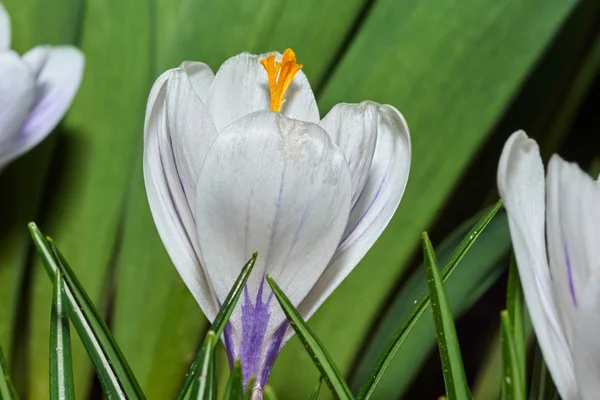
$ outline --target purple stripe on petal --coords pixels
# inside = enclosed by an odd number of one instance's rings
[[[346,233],[340,242],[340,246],[344,244],[347,239],[351,236],[373,206],[380,195],[383,188],[384,187],[389,175],[391,162],[388,166],[384,175],[384,177],[379,186],[377,192],[369,205],[358,220],[355,223],[351,230]],[[360,197],[359,197],[355,205],[359,203]]]
[[[288,326],[288,322],[286,321],[276,330],[273,336],[273,339],[267,350],[263,367],[260,378],[260,384],[263,388],[267,381],[274,363],[279,353],[280,347],[286,331]]]
[[[569,284],[570,291],[573,303],[576,309],[578,307],[578,303],[575,291],[574,284],[572,268],[572,266],[566,242],[563,238],[565,257],[565,258],[567,269]]]

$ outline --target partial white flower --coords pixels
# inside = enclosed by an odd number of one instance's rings
[[[284,315],[263,278],[269,273],[306,318],[310,317],[362,258],[383,231],[399,204],[407,181],[410,163],[410,140],[408,128],[402,115],[392,106],[368,102],[336,105],[321,121],[313,92],[292,51],[288,49],[284,54],[274,53],[262,55],[240,54],[226,61],[215,75],[206,64],[189,61],[161,75],[152,88],[147,105],[144,139],[144,173],[149,202],[159,233],[178,271],[209,319],[213,319],[245,262],[258,250],[258,261],[223,336],[230,360],[241,359],[245,381],[252,375],[257,377],[257,390],[264,386],[279,350],[291,335]]]
[[[505,145],[498,167],[498,187],[508,213],[512,241],[527,305],[542,352],[561,397],[566,400],[596,400],[600,391],[600,343],[597,339],[600,331],[600,186],[575,164],[566,162],[556,155],[551,158],[546,179],[537,143],[519,130],[509,138]]]
[[[38,144],[53,130],[68,109],[79,86],[83,74],[84,60],[83,54],[76,48],[69,46],[38,46],[21,56],[10,49],[10,19],[4,7],[0,2],[0,170],[10,162]]]

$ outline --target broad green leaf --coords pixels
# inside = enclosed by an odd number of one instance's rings
[[[215,337],[219,338],[223,332],[251,273],[259,253],[255,252],[250,260],[244,266],[229,292],[214,320],[209,331],[213,333]],[[210,351],[214,353],[214,349],[216,345],[216,340],[209,340],[210,335],[207,335],[199,351],[186,376],[183,384],[177,396],[178,400],[184,399],[192,382],[196,376],[200,376],[204,366],[207,348],[207,344],[211,346]]]
[[[533,368],[529,396],[529,400],[558,400],[559,396],[542,354],[540,348],[536,343]]]
[[[242,400],[244,395],[243,384],[243,376],[242,371],[241,364],[239,360],[235,360],[234,366],[231,372],[229,380],[228,379],[226,390],[223,399],[226,400]]]
[[[208,63],[215,71],[226,59],[244,51],[259,53],[291,47],[296,51],[313,88],[318,91],[327,75],[330,66],[337,61],[340,46],[361,14],[365,0],[335,0],[327,4],[317,0],[285,0],[258,2],[239,0],[220,2],[185,0],[157,0],[155,4],[153,30],[155,36],[152,81],[168,68],[175,67],[185,60],[195,60]],[[113,331],[146,393],[157,400],[174,397],[179,389],[180,377],[187,369],[208,324],[200,309],[177,273],[158,236],[148,205],[142,171],[142,133],[138,133],[137,156],[133,158],[129,197],[126,201],[123,224],[123,239],[116,263],[116,292],[113,323]],[[140,325],[147,330],[143,338],[138,334]]]
[[[458,229],[439,249],[443,259],[447,258],[442,273],[443,281],[447,280],[455,270],[458,264],[466,257],[465,265],[459,271],[466,270],[466,276],[473,279],[471,285],[488,286],[480,284],[484,279],[498,274],[488,274],[488,270],[496,266],[497,262],[509,245],[508,229],[504,215],[496,220],[496,225],[488,228],[503,204],[499,201],[473,225],[475,221],[469,221]],[[421,318],[430,304],[428,292],[420,293],[411,291],[408,296],[404,293],[400,294],[395,302],[398,306],[402,308],[389,314],[371,343],[379,342],[383,344],[383,337],[390,336],[393,325],[400,315],[405,318],[401,319],[402,323],[384,349],[373,344],[367,350],[367,358],[362,358],[359,371],[353,378],[353,382],[365,381],[359,393],[359,399],[369,398],[374,392],[397,353],[418,324],[424,325]],[[417,271],[406,286],[412,288],[425,289],[424,267],[421,272]],[[463,281],[459,293],[463,302],[469,304],[478,297],[467,297],[470,292]],[[361,375],[370,367],[369,360],[375,356],[379,358],[366,380]],[[414,305],[409,315],[404,309],[415,296],[419,296],[419,300],[414,300]],[[417,364],[414,355],[411,359],[410,371],[414,374]],[[422,359],[427,353],[427,349],[419,354]],[[499,227],[500,235],[493,237]],[[397,379],[397,375],[391,373],[392,379]],[[470,273],[479,270],[480,274]],[[404,364],[402,358],[397,362]],[[483,234],[485,239],[479,239]],[[482,262],[485,268],[481,268]],[[469,253],[473,249],[473,254]]]
[[[344,379],[327,351],[306,323],[287,297],[274,281],[270,275],[266,275],[266,279],[283,310],[289,322],[307,351],[335,398],[340,399],[353,399],[352,394]]]
[[[10,400],[14,400],[18,399],[18,396],[10,378],[7,364],[1,346],[0,347],[0,399]]]
[[[69,8],[70,17],[61,21],[65,29],[76,29],[77,43],[86,56],[85,72],[80,89],[66,118],[53,158],[55,160],[48,176],[43,206],[40,215],[70,261],[90,298],[102,312],[108,303],[110,266],[114,261],[114,254],[120,239],[119,229],[123,208],[123,200],[131,186],[129,167],[133,161],[134,150],[140,143],[146,99],[149,90],[152,46],[151,2],[146,0],[86,0],[85,7]],[[29,367],[27,397],[32,400],[46,400],[49,396],[47,365],[38,361],[48,358],[49,312],[52,290],[37,264],[33,269],[30,304]],[[73,341],[73,365],[77,398],[83,398],[89,391],[92,380],[91,365],[84,349],[78,341]],[[44,11],[50,9],[55,3],[44,0],[28,0]],[[39,20],[29,22],[38,24],[47,22],[50,15],[42,15]]]
[[[503,359],[502,394],[503,400],[525,400],[525,394],[523,390],[524,385],[521,381],[522,377],[519,366],[519,356],[517,352],[515,341],[513,335],[513,329],[511,325],[511,318],[506,310],[501,312],[501,339]]]
[[[527,369],[526,354],[527,344],[525,330],[525,310],[524,297],[515,260],[513,255],[511,262],[509,272],[507,295],[507,312],[509,319],[511,331],[510,333],[514,342],[516,357],[516,371],[520,376],[519,382],[522,386],[520,391],[526,394],[526,367]]]
[[[446,397],[450,400],[467,400],[472,398],[468,386],[460,349],[452,314],[444,286],[437,263],[435,252],[426,232],[423,235],[423,249],[428,283],[431,302],[436,328],[436,333],[441,361],[443,370],[446,390]]]
[[[56,271],[54,276],[53,297],[51,320],[50,351],[50,398],[57,400],[72,400],[75,398],[73,382],[72,357],[71,352],[70,326],[68,312],[68,302],[65,292],[65,284],[60,271]]]
[[[107,397],[119,398],[123,395],[130,399],[145,399],[125,359],[121,353],[108,328],[102,319],[77,278],[49,237],[45,238],[34,223],[30,223],[29,228],[35,246],[50,279],[54,279],[54,275],[59,273],[63,275],[65,282],[64,290],[68,302],[70,318],[95,368],[105,393]]]
[[[434,222],[474,154],[479,150],[564,21],[577,3],[558,0],[518,2],[499,2],[492,0],[439,1],[429,0],[414,2],[390,0],[379,0],[372,2],[318,99],[321,110],[325,111],[338,102],[354,102],[368,99],[396,106],[407,119],[412,133],[412,161],[410,182],[397,212],[385,231],[361,263],[329,298],[311,319],[310,324],[345,374],[349,373],[378,314],[417,246],[420,232]],[[282,351],[269,381],[281,397],[292,399],[301,398],[299,394],[312,390],[312,383],[317,377],[298,340],[292,339]],[[380,397],[385,399],[398,397],[393,394]],[[348,318],[348,309],[352,310],[352,318]]]
[[[323,381],[322,377],[319,377],[319,379],[317,385],[312,393],[310,397],[310,400],[317,400],[319,396],[320,389]]]

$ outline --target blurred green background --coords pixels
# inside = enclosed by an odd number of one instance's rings
[[[309,322],[355,389],[362,382],[387,339],[406,316],[418,294],[426,290],[419,251],[420,232],[428,229],[435,244],[450,236],[439,249],[442,254],[458,237],[450,232],[495,200],[495,170],[501,147],[510,133],[521,128],[540,141],[545,156],[556,151],[588,168],[598,154],[598,118],[600,47],[600,1],[559,0],[221,0],[3,0],[12,18],[14,48],[21,53],[38,44],[75,44],[86,53],[84,81],[66,119],[43,144],[0,174],[0,343],[6,354],[19,391],[28,399],[48,399],[48,351],[51,285],[32,250],[25,223],[33,219],[56,241],[108,322],[149,400],[173,398],[204,334],[206,320],[169,261],[152,222],[143,186],[141,161],[144,106],[153,80],[164,70],[186,60],[206,61],[215,71],[224,60],[242,51],[257,53],[293,47],[317,96],[322,116],[337,102],[356,102],[368,99],[396,106],[408,120],[413,141],[413,160],[407,192],[390,226],[362,262]],[[458,328],[469,378],[476,399],[496,399],[499,395],[497,342],[498,312],[503,307],[506,256],[509,243],[505,218],[499,217],[447,285],[459,321]],[[431,317],[416,328],[374,397],[382,399],[435,398],[444,392]],[[316,384],[318,372],[295,338],[281,352],[270,381],[280,399],[306,399]],[[98,398],[99,386],[81,345],[74,343],[74,362],[78,398]]]

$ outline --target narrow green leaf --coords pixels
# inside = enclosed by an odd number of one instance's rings
[[[240,360],[235,360],[234,366],[229,378],[225,392],[224,396],[224,400],[242,400],[244,395],[243,384],[243,377]]]
[[[347,384],[324,347],[303,319],[287,297],[272,279],[270,275],[266,275],[266,279],[290,323],[312,359],[335,398],[342,399],[353,399],[352,394]]]
[[[521,375],[518,364],[518,356],[514,339],[512,333],[511,318],[506,310],[501,312],[501,331],[503,363],[502,394],[504,400],[524,400],[523,384],[521,382]]]
[[[210,331],[214,332],[215,337],[220,337],[235,307],[243,289],[254,266],[258,253],[255,252],[250,260],[245,265],[242,269],[232,288],[228,294],[211,326]],[[199,353],[198,353],[187,374],[183,384],[177,396],[177,400],[181,400],[185,398],[193,380],[198,374],[202,365],[204,346],[204,342]],[[212,351],[214,351],[215,342],[212,346]]]
[[[450,400],[466,400],[471,398],[464,369],[460,348],[452,315],[442,279],[441,277],[433,247],[426,232],[423,232],[423,248],[426,267],[427,278],[436,328],[439,349],[443,370],[447,398]]]
[[[5,400],[14,400],[19,399],[10,377],[8,371],[8,367],[6,363],[2,349],[0,345],[0,399]]]
[[[511,330],[511,335],[515,345],[517,373],[520,375],[520,382],[522,385],[521,392],[526,394],[526,349],[525,318],[524,297],[515,260],[513,255],[510,266],[507,293],[507,309]]]
[[[529,396],[529,400],[558,400],[559,396],[540,349],[539,345],[536,345],[532,375],[531,386]]]
[[[310,400],[317,400],[319,395],[319,394],[323,379],[324,378],[320,377],[319,378],[317,385],[312,393],[310,397]]]
[[[415,304],[412,312],[394,336],[374,367],[361,389],[359,394],[358,399],[369,399],[374,392],[377,386],[394,357],[403,344],[413,328],[417,324],[427,308],[429,307],[430,299],[428,294],[425,292]],[[475,225],[461,241],[457,248],[454,250],[445,265],[442,272],[444,283],[454,271],[469,250],[502,207],[502,203],[500,199]]]
[[[30,223],[29,228],[36,248],[50,278],[54,279],[56,273],[62,273],[66,284],[64,288],[69,307],[70,318],[95,368],[105,393],[109,397],[119,398],[124,395],[131,399],[145,399],[125,359],[121,353],[108,328],[87,295],[74,274],[56,247],[50,239],[46,239],[34,223]]]
[[[72,364],[70,329],[68,313],[68,302],[65,292],[65,283],[60,272],[57,272],[54,277],[53,296],[53,300],[51,318],[50,351],[50,399],[71,400],[75,398]]]
[[[190,387],[188,394],[186,398],[189,399],[197,399],[199,395],[200,389],[200,379],[194,379]]]
[[[244,400],[250,400],[252,396],[252,393],[256,379],[256,377],[255,376],[251,376],[249,379],[247,386],[244,393]]]
[[[216,385],[215,362],[215,354],[214,350],[217,340],[214,331],[209,331],[206,336],[201,347],[199,354],[201,358],[197,377],[194,381],[190,390],[188,398],[191,400],[211,400],[216,399]]]

